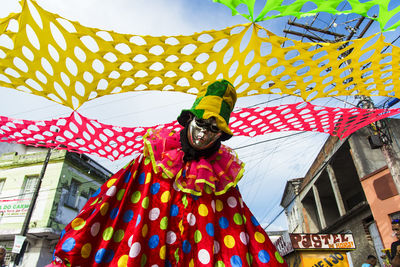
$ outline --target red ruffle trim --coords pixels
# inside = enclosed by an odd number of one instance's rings
[[[202,158],[198,161],[192,161],[185,164],[183,160],[184,153],[181,148],[179,132],[164,129],[156,130],[149,129],[147,134],[143,137],[145,146],[144,155],[150,158],[155,172],[163,171],[163,178],[175,179],[177,187],[184,192],[200,196],[203,192],[218,195],[224,194],[230,188],[235,186],[243,175],[244,169],[244,164],[238,158],[234,151],[228,147],[221,145],[220,150],[208,158]]]

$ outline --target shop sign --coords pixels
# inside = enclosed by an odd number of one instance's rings
[[[275,241],[274,244],[276,248],[281,256],[284,256],[294,251],[293,246],[292,246],[289,234],[286,232]]]
[[[14,253],[20,253],[22,246],[26,238],[25,236],[17,235],[15,235],[14,243],[12,251]]]
[[[301,254],[303,267],[304,266],[311,267],[349,267],[347,256],[345,252],[339,251],[332,251],[328,253],[309,253],[311,252],[306,253],[304,252]]]
[[[294,249],[339,249],[350,250],[355,249],[355,243],[352,234],[290,234],[291,243]]]
[[[29,208],[31,199],[9,199],[7,200],[0,200],[0,216],[5,217],[21,216],[25,216]]]

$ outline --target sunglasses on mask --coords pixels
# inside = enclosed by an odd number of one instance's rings
[[[212,124],[210,121],[202,119],[195,117],[195,122],[198,127],[204,128],[214,133],[216,133],[220,132],[220,130],[217,125]]]

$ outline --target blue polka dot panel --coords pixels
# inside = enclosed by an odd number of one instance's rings
[[[177,185],[176,180],[167,176],[164,171],[156,168],[151,157],[145,155],[133,161],[113,176],[92,195],[77,217],[66,226],[55,249],[54,258],[66,266],[115,266],[120,267],[135,266],[231,266],[235,267],[248,266],[287,266],[266,234],[244,202],[237,187],[232,186],[222,194],[216,194],[211,190],[204,189],[203,194],[196,196],[183,190]]]

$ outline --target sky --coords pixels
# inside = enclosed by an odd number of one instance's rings
[[[77,21],[83,25],[123,33],[158,36],[163,35],[188,35],[206,30],[219,29],[248,22],[244,17],[231,15],[231,10],[220,4],[207,0],[137,0],[133,1],[127,0],[37,0],[38,4],[47,10],[70,20]],[[287,180],[304,176],[328,135],[319,133],[303,132],[304,133],[287,132],[285,133],[274,133],[253,138],[243,137],[234,137],[225,144],[235,149],[241,159],[246,165],[246,171],[239,185],[244,200],[261,224],[270,226],[265,230],[270,231],[287,229],[286,219],[279,205]],[[85,103],[78,111],[86,117],[96,119],[103,123],[121,126],[150,126],[175,120],[182,108],[190,108],[196,96],[173,92],[132,92],[101,97]],[[70,109],[40,97],[0,87],[0,116],[5,116],[23,119],[44,120],[70,115]],[[295,97],[282,97],[278,95],[260,95],[262,96],[239,98],[236,107],[245,107],[264,102],[269,106],[299,102]],[[282,37],[282,25],[286,25],[287,17],[262,22],[262,26]],[[5,17],[11,12],[19,12],[18,0],[1,0],[0,17]],[[100,158],[94,158],[111,171],[116,171],[132,158],[130,157],[114,162]],[[332,104],[332,99],[322,99],[313,104]],[[378,24],[373,24],[372,31],[376,28]],[[393,40],[395,33],[390,36]]]

